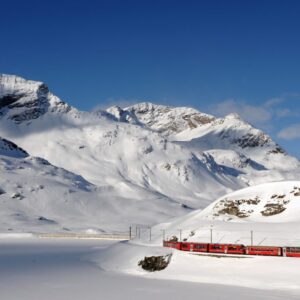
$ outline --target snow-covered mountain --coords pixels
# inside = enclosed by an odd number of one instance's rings
[[[100,209],[102,200],[110,204],[102,206],[104,214],[111,215],[112,210],[119,218],[120,224],[153,224],[184,213],[191,208],[203,208],[222,195],[259,182],[289,179],[295,179],[300,173],[300,164],[298,160],[289,156],[269,137],[234,115],[219,119],[190,108],[174,108],[148,103],[142,103],[127,108],[111,107],[105,111],[83,112],[70,106],[51,93],[44,83],[25,80],[17,76],[0,75],[0,136],[15,143],[32,155],[46,159],[50,163],[80,176],[91,186],[96,189],[101,200],[99,205]],[[94,227],[102,222],[98,220],[93,223]],[[112,217],[111,225],[116,221]],[[94,204],[92,210],[97,211]],[[16,179],[20,174],[14,174]]]
[[[219,164],[232,168],[237,169],[245,173],[249,173],[244,169],[250,167],[255,170],[262,171],[272,170],[273,174],[275,170],[281,172],[295,170],[299,169],[299,161],[295,158],[291,157],[277,144],[267,135],[244,121],[237,114],[231,114],[222,119],[218,119],[204,126],[197,128],[193,131],[183,131],[172,138],[192,150],[196,150],[200,148],[204,151],[211,154]],[[288,175],[284,174],[282,180]]]
[[[204,114],[193,109],[184,107],[178,108],[172,108],[164,106],[147,103],[142,103],[124,109],[124,111],[133,113],[135,120],[154,130],[168,136],[169,140],[181,145],[195,153],[203,152],[212,156],[217,164],[226,168],[229,173],[235,174],[243,181],[251,185],[275,180],[296,179],[299,173],[300,165],[299,161],[295,158],[290,156],[277,144],[267,135],[243,120],[236,114],[231,114],[223,118],[216,118],[210,115]]]
[[[140,199],[123,196],[112,186],[96,186],[87,181],[83,177],[52,165],[43,158],[33,157],[10,141],[0,139],[0,231],[33,231],[37,232],[74,230],[78,231],[90,229],[97,231],[126,231],[130,223],[139,224],[152,224],[158,221],[177,215],[181,215],[190,211],[165,196],[157,194],[154,198],[154,194],[145,190],[136,190]]]
[[[112,109],[90,113],[86,112],[81,112],[69,106],[50,93],[43,83],[28,84],[28,93],[25,92],[27,87],[26,81],[14,76],[1,76],[6,80],[1,84],[4,97],[12,97],[11,86],[15,85],[17,91],[21,90],[22,97],[1,109],[0,130],[1,135],[15,142],[33,155],[42,157],[54,164],[81,175],[94,184],[101,186],[112,186],[120,191],[120,195],[140,199],[138,189],[153,192],[155,196],[160,195],[167,197],[180,204],[195,207],[204,207],[213,200],[215,194],[220,195],[245,185],[236,178],[217,165],[211,155],[200,152],[196,154],[178,144],[172,142],[157,132],[144,126],[133,116],[135,120],[123,122],[116,119],[118,113],[112,114]],[[36,118],[36,114],[32,113],[32,107],[45,113]],[[8,95],[5,94],[5,87],[9,79],[13,82],[9,84]],[[44,93],[40,96],[39,91],[42,85]],[[26,118],[21,117],[26,114]]]

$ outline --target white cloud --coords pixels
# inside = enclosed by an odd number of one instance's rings
[[[267,108],[271,108],[280,104],[285,101],[285,99],[280,97],[276,98],[274,98],[267,100],[264,104],[265,107]]]
[[[258,106],[251,105],[244,101],[239,101],[231,99],[219,103],[211,107],[210,110],[211,113],[220,116],[224,116],[231,113],[235,113],[239,114],[242,118],[251,123],[256,124],[262,124],[272,119],[272,114],[266,105]]]
[[[271,122],[278,119],[300,116],[299,112],[292,111],[292,110],[283,106],[283,103],[287,102],[283,95],[282,97],[273,98],[266,101],[260,105],[252,105],[245,101],[240,101],[233,99],[226,100],[214,105],[209,108],[209,112],[215,115],[223,117],[231,113],[236,113],[240,115],[243,119],[257,126],[261,127],[265,129],[269,129],[273,127],[274,123]]]
[[[122,108],[124,108],[133,105],[137,103],[142,102],[135,99],[126,99],[120,98],[118,99],[114,98],[111,98],[107,99],[102,103],[98,105],[95,106],[92,110],[92,111],[101,110],[105,110],[110,107],[113,106],[118,106]]]
[[[277,109],[276,112],[276,116],[280,118],[284,118],[293,116],[296,114],[294,113],[290,110],[291,109],[285,108],[281,109]]]
[[[294,124],[288,127],[281,130],[278,134],[278,136],[279,138],[289,140],[300,139],[300,123],[296,124]]]

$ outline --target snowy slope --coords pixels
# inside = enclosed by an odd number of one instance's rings
[[[144,199],[123,197],[118,190],[111,186],[96,186],[90,183],[80,176],[52,165],[47,161],[43,159],[29,156],[25,151],[8,141],[0,139],[0,228],[1,232],[10,231],[32,231],[39,232],[73,230],[78,231],[90,229],[98,231],[126,231],[132,223],[144,225],[158,222],[176,215],[184,214],[187,210],[177,203],[157,193],[155,199],[153,194],[144,190],[139,192],[139,197]],[[142,214],[147,211],[147,215]]]
[[[0,154],[1,156],[5,156],[17,158],[24,158],[28,156],[28,154],[26,151],[19,147],[15,144],[10,141],[7,140],[0,137]]]
[[[85,178],[89,184],[102,192],[99,197],[105,202],[103,213],[110,215],[119,214],[119,224],[153,224],[182,214],[192,208],[204,208],[214,200],[230,192],[262,181],[267,182],[286,179],[296,179],[300,173],[299,161],[289,156],[265,134],[246,123],[234,114],[221,120],[190,108],[173,108],[146,103],[138,104],[128,108],[112,107],[105,111],[81,112],[65,103],[51,93],[44,83],[25,80],[19,77],[10,75],[0,75],[0,136],[12,141],[27,151],[31,155],[44,158],[52,164]],[[86,210],[97,213],[96,204]],[[14,174],[16,181],[20,174]],[[103,224],[98,220],[94,225]],[[110,218],[112,225],[116,219]]]
[[[237,221],[244,218],[246,221],[263,222],[288,222],[299,221],[300,211],[300,181],[285,181],[283,182],[278,182],[268,183],[246,188],[232,193],[220,198],[201,212],[201,218],[205,218],[230,221],[233,220]]]

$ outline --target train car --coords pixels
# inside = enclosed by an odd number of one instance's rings
[[[181,245],[181,250],[184,251],[191,251],[191,243],[187,242],[182,242]]]
[[[209,244],[205,243],[191,243],[191,247],[190,245],[191,250],[189,251],[196,252],[208,252],[208,248]]]
[[[282,249],[281,247],[267,246],[247,246],[246,249],[246,254],[251,255],[255,255],[272,256],[282,256]]]
[[[223,244],[209,244],[208,247],[208,252],[213,253],[225,253],[225,248],[226,248],[225,246],[227,245]]]
[[[228,244],[225,249],[225,253],[230,254],[246,254],[246,247],[244,245],[240,244]]]
[[[282,248],[283,254],[283,256],[290,257],[300,257],[300,247],[284,247]]]
[[[208,252],[208,244],[206,243],[200,243],[186,242],[182,242],[181,245],[181,250],[185,251],[196,252]]]
[[[240,244],[209,244],[209,249],[207,250],[211,253],[216,253],[233,254],[244,254],[246,253],[246,249],[244,245]]]
[[[163,241],[163,245],[164,247],[173,248],[179,250],[181,250],[181,242],[165,241]]]

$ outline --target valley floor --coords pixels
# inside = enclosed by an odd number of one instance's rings
[[[179,276],[176,280],[168,280],[168,277],[176,279],[176,272],[180,275],[182,267],[183,275],[187,272],[186,268],[195,269],[195,264],[183,267],[181,263],[188,261],[192,258],[175,257],[177,261],[169,270],[158,273],[132,272],[124,272],[121,262],[119,271],[115,264],[109,271],[110,260],[116,263],[123,256],[112,258],[119,250],[126,253],[133,251],[139,253],[138,248],[144,246],[130,245],[109,241],[90,240],[48,239],[24,238],[14,239],[0,238],[0,280],[1,300],[15,300],[19,299],[34,300],[38,299],[49,300],[66,300],[122,299],[126,300],[143,299],[172,299],[176,300],[197,298],[214,299],[242,299],[246,300],[253,299],[299,299],[299,288],[270,290],[241,287],[237,287],[235,284],[229,285],[189,282],[189,278],[183,278]],[[202,263],[205,271],[207,268],[208,258],[199,262],[198,270]],[[215,259],[212,268],[219,268]],[[128,266],[132,263],[136,266],[135,262],[125,262]],[[229,272],[224,278],[230,276]],[[195,263],[194,258],[190,262]]]

